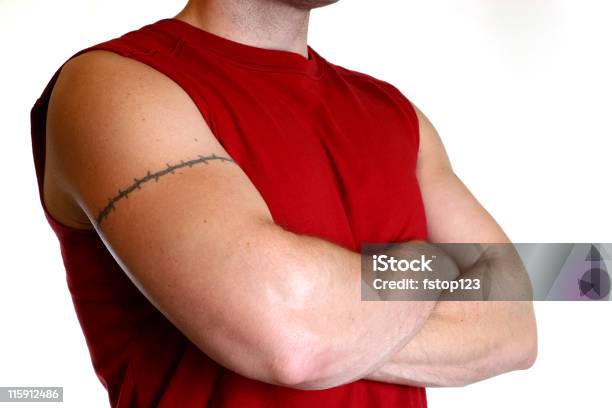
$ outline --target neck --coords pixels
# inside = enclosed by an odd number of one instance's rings
[[[309,10],[293,6],[278,0],[190,0],[186,7],[175,17],[206,31],[236,42],[256,47],[294,52],[307,58],[307,36],[309,16]]]

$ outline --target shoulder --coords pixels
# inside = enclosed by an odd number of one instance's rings
[[[134,59],[125,57],[115,52],[101,49],[94,49],[70,59],[62,68],[54,89],[54,97],[68,86],[71,94],[78,93],[81,97],[93,92],[100,96],[109,96],[115,93],[125,93],[136,88],[142,88],[144,84],[150,83],[149,89],[165,85],[164,76],[145,64]],[[98,92],[103,90],[105,91],[102,95]]]
[[[388,118],[392,120],[398,120],[406,126],[409,133],[413,134],[418,145],[419,133],[419,129],[422,124],[422,115],[409,99],[395,86],[391,83],[368,74],[348,69],[339,65],[329,64],[333,73],[341,78],[349,86],[352,91],[365,96],[365,99],[376,105],[377,113],[383,113]]]
[[[89,118],[107,115],[113,116],[115,121],[136,111],[148,111],[154,114],[156,110],[175,109],[186,109],[193,112],[193,103],[183,86],[169,72],[174,63],[172,58],[181,40],[165,26],[164,19],[110,40],[94,45],[76,54],[63,65],[56,80],[51,86],[50,110],[64,114],[87,114]],[[62,109],[53,109],[54,106],[65,107]]]
[[[80,113],[95,105],[106,105],[105,110],[117,107],[113,104],[106,106],[108,102],[121,97],[125,94],[132,94],[135,89],[141,87],[146,80],[157,80],[156,75],[144,65],[109,51],[93,50],[71,59],[62,67],[52,92],[49,104],[51,112],[67,115],[71,113]]]
[[[182,111],[195,112],[189,98],[179,86],[165,75],[145,64],[131,58],[127,58],[112,52],[101,50],[94,50],[75,57],[66,63],[61,70],[53,89],[49,103],[48,126],[65,131],[69,128],[77,130],[87,130],[101,126],[105,128],[121,126],[130,126],[137,123],[134,118],[156,117],[173,113],[172,118]]]
[[[197,109],[182,89],[166,76],[142,63],[107,51],[91,51],[70,60],[62,69],[50,97],[47,116],[47,145],[54,144],[63,148],[77,150],[85,146],[96,145],[129,147],[131,139],[126,139],[124,135],[133,135],[146,133],[153,134],[175,127],[182,123],[186,126],[201,119]]]
[[[151,89],[167,87],[171,88],[171,81],[147,60],[160,54],[168,54],[176,44],[176,38],[168,35],[163,30],[163,20],[126,33],[116,38],[94,45],[79,52],[72,57],[61,67],[57,81],[53,85],[53,97],[57,96],[66,87],[70,87],[69,95],[78,92],[79,96],[83,97],[92,92],[100,96],[112,96],[117,92],[121,94],[130,93],[135,89]],[[97,91],[104,91],[102,95]]]
[[[66,63],[61,70],[50,97],[47,114],[47,146],[54,145],[64,156],[70,156],[70,151],[90,150],[95,147],[97,156],[103,153],[115,154],[119,151],[143,150],[142,142],[150,138],[162,138],[169,143],[170,136],[200,131],[206,127],[198,108],[184,90],[167,76],[144,63],[112,52],[95,50],[77,56]]]
[[[387,81],[365,73],[345,68],[345,67],[333,64],[329,64],[331,71],[338,76],[349,85],[352,90],[367,95],[368,99],[372,99],[378,103],[401,115],[414,124],[418,123],[417,113],[411,101],[395,86]]]
[[[396,99],[402,103],[402,104],[410,102],[399,89],[390,83],[374,76],[361,72],[349,69],[339,65],[329,64],[333,72],[343,78],[347,82],[356,88],[360,88],[370,90],[370,91],[375,90],[379,91],[381,95]]]
[[[46,147],[44,187],[45,202],[52,216],[64,224],[78,228],[89,227],[87,219],[75,203],[82,192],[95,184],[84,176],[87,169],[106,166],[111,162],[128,168],[130,161],[140,161],[184,147],[185,143],[179,144],[176,140],[194,140],[194,134],[200,136],[208,130],[197,108],[181,87],[164,75],[145,64],[109,51],[94,50],[74,57],[63,66],[55,83],[48,103],[46,121]]]

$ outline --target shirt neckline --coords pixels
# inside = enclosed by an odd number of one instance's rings
[[[159,21],[155,24],[164,27],[181,37],[186,41],[200,48],[211,51],[221,56],[235,61],[248,68],[273,71],[302,73],[315,78],[320,76],[320,56],[308,45],[308,58],[295,52],[261,48],[241,43],[216,35],[177,18],[167,18]]]

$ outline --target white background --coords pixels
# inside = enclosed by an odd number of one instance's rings
[[[336,63],[371,74],[395,84],[427,114],[440,131],[458,173],[516,242],[612,242],[611,122],[612,60],[610,50],[612,4],[603,0],[448,0],[426,1],[343,0],[337,5],[314,12],[309,43],[323,56]],[[74,52],[158,19],[175,15],[184,6],[179,0],[0,0],[0,150],[2,157],[0,214],[2,259],[0,289],[0,386],[64,386],[66,407],[107,407],[106,392],[95,377],[67,290],[56,238],[46,223],[38,201],[29,135],[29,109],[57,67]],[[430,407],[612,407],[611,375],[612,303],[601,303],[537,303],[540,338],[539,360],[530,371],[509,374],[460,389],[428,390]]]

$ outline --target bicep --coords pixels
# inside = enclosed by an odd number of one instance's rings
[[[419,119],[420,133],[420,144],[417,169],[417,174],[427,216],[429,241],[436,243],[499,243],[508,242],[508,238],[494,219],[478,201],[453,170],[444,146],[436,130],[424,114],[415,107]]]

